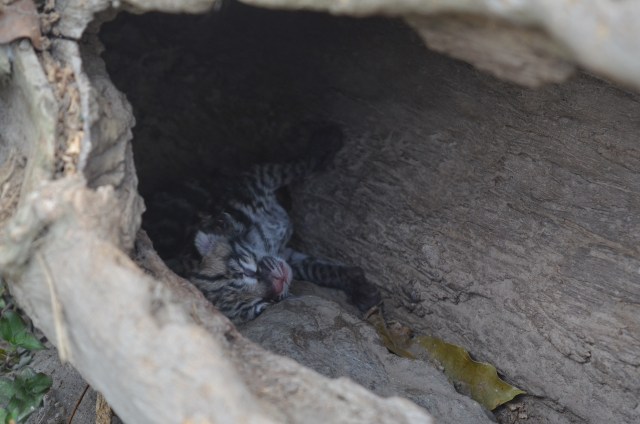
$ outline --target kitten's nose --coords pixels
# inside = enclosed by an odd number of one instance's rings
[[[283,259],[271,256],[263,257],[258,264],[258,273],[259,279],[266,282],[272,286],[275,295],[278,296],[285,292],[292,279],[292,272],[290,266]]]

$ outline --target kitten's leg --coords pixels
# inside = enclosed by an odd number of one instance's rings
[[[367,281],[365,277],[364,272],[361,268],[348,266],[331,262],[321,259],[309,256],[291,249],[286,249],[286,258],[294,273],[294,279],[305,280],[327,287],[341,289],[350,296],[352,301],[361,311],[366,312],[372,307],[381,304],[381,297],[379,289],[373,284]]]
[[[333,125],[328,125],[315,130],[311,137],[311,147],[306,158],[297,161],[285,163],[271,163],[254,166],[248,176],[253,185],[268,191],[274,191],[281,187],[288,185],[294,181],[301,179],[313,172],[324,170],[328,165],[335,155],[342,148],[344,136],[340,127]]]

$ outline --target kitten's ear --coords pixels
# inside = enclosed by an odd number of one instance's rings
[[[212,251],[213,251],[219,241],[220,236],[213,234],[208,234],[201,231],[198,231],[195,238],[195,247],[202,257],[204,257]]]

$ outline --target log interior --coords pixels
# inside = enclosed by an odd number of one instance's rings
[[[233,4],[219,12],[199,16],[121,15],[102,27],[103,55],[114,84],[128,96],[137,118],[132,145],[143,197],[186,178],[200,178],[214,170],[244,167],[255,162],[290,158],[305,147],[294,138],[296,125],[307,120],[331,120],[343,124],[349,139],[331,171],[293,189],[293,213],[298,242],[308,251],[358,264],[383,291],[388,314],[422,332],[433,334],[466,347],[476,358],[494,363],[510,382],[531,393],[517,407],[497,412],[501,422],[587,422],[633,422],[640,414],[640,253],[637,242],[640,235],[640,145],[640,96],[581,73],[566,83],[533,90],[500,81],[459,62],[427,50],[416,35],[400,21],[389,19],[347,19],[314,14],[259,10]]]

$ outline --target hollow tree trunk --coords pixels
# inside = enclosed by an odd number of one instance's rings
[[[556,422],[635,422],[640,416],[640,251],[637,244],[640,233],[640,144],[640,98],[585,75],[563,85],[536,91],[517,88],[478,74],[463,65],[434,58],[426,64],[406,67],[403,78],[386,80],[385,97],[344,85],[329,108],[351,127],[350,139],[329,178],[317,178],[298,189],[294,207],[298,234],[306,250],[355,262],[367,270],[369,278],[384,289],[388,312],[420,331],[432,333],[468,348],[476,358],[493,362],[513,383],[540,398],[548,420]],[[429,75],[420,86],[415,84],[420,75]],[[553,415],[566,407],[563,418]]]
[[[10,75],[3,75],[0,97],[2,132],[0,139],[2,206],[0,237],[0,271],[16,300],[57,349],[62,360],[70,362],[95,389],[100,391],[123,420],[133,423],[187,422],[252,423],[291,422],[432,422],[428,414],[407,400],[396,398],[382,399],[347,379],[330,380],[290,360],[270,353],[245,339],[195,288],[169,271],[156,255],[148,239],[138,231],[144,206],[139,195],[130,142],[133,119],[130,106],[110,81],[97,52],[99,47],[89,38],[81,51],[73,40],[57,40],[38,57],[28,42],[16,42],[2,48],[0,54],[11,59]]]
[[[478,358],[492,361],[515,383],[538,397],[546,421],[635,422],[640,414],[639,306],[638,197],[638,97],[584,75],[567,84],[533,92],[507,85],[416,46],[366,34],[359,39],[342,40],[334,46],[375,44],[383,50],[354,49],[364,62],[329,69],[306,96],[349,130],[349,141],[332,174],[309,181],[295,199],[298,231],[307,251],[350,260],[368,270],[370,279],[385,289],[388,312],[418,328],[466,346]],[[398,397],[384,400],[345,379],[330,380],[248,342],[188,284],[166,270],[139,229],[142,207],[130,145],[133,116],[125,97],[114,88],[97,53],[101,48],[92,35],[79,40],[96,13],[112,14],[109,1],[62,0],[42,7],[50,43],[37,55],[27,41],[15,42],[0,49],[1,158],[0,269],[17,300],[59,350],[128,422],[430,422],[427,413]],[[536,82],[567,78],[566,59],[637,87],[637,37],[631,24],[639,6],[621,1],[604,17],[600,2],[564,2],[562,19],[550,20],[546,2],[497,10],[494,2],[483,2],[480,7],[460,2],[455,11],[508,17],[509,25],[535,23],[573,50],[557,52],[541,40],[552,67],[562,68],[553,78],[532,78]],[[364,9],[344,9],[360,2],[341,2],[342,11],[358,14],[381,12],[407,16],[419,29],[424,21],[413,15],[440,12],[439,2],[420,2],[363,2]],[[129,0],[122,7],[170,12],[205,12],[214,2],[197,0],[180,2]],[[445,52],[452,46],[425,29],[423,36]],[[590,18],[582,27],[562,24],[579,22],[585,11]],[[317,56],[316,73],[328,61]]]

